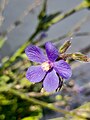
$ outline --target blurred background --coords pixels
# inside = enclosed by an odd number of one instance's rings
[[[3,10],[3,15],[5,19],[1,27],[0,28],[0,32],[4,32],[5,31],[16,21],[18,21],[19,18],[23,16],[25,10],[26,12],[27,10],[27,8],[33,7],[33,8],[30,13],[23,18],[23,20],[22,24],[18,26],[8,34],[8,39],[5,44],[0,54],[3,56],[7,55],[11,55],[18,47],[25,42],[34,31],[37,25],[38,21],[37,17],[41,9],[42,5],[42,0],[41,1],[39,0],[36,1],[32,0],[7,0],[8,2],[6,6],[4,12]],[[86,9],[80,11],[58,23],[52,26],[47,32],[48,36],[46,39],[47,40],[51,40],[63,35],[69,31],[74,27],[77,22],[80,22],[86,17],[90,14],[90,11]],[[71,9],[77,5],[81,2],[83,1],[81,0],[74,0],[76,1],[68,0],[70,1],[65,0],[61,1],[59,0],[53,1],[55,0],[48,0],[47,7],[47,14],[54,13],[58,11],[61,12],[65,12]],[[88,36],[82,36],[74,38],[73,43],[72,41],[72,46],[71,50],[75,52],[80,50],[80,49],[84,48],[90,44],[90,37]],[[87,20],[84,25],[83,23],[81,26],[80,32],[89,32],[90,30],[90,18]],[[0,0],[1,2],[4,0]]]
[[[0,65],[2,68],[3,61],[9,60],[9,57],[13,55],[16,50],[28,40],[28,39],[34,32],[37,27],[39,21],[38,16],[42,8],[43,4],[43,0],[0,0],[0,45]],[[16,82],[14,88],[23,93],[31,94],[29,95],[31,97],[45,102],[52,103],[59,108],[59,107],[63,108],[67,110],[71,110],[76,108],[85,103],[90,102],[90,63],[84,63],[76,61],[71,62],[73,73],[71,80],[67,81],[66,82],[63,89],[60,91],[56,93],[52,94],[45,93],[45,94],[40,93],[40,86],[42,85],[35,85],[35,86],[30,83],[29,83],[27,79],[25,79],[25,73],[24,76],[20,77],[19,82]],[[65,41],[70,39],[69,32],[73,39],[71,39],[72,44],[70,48],[69,48],[67,52],[69,53],[78,52],[78,51],[83,53],[90,57],[90,8],[86,8],[74,13],[71,15],[53,25],[51,25],[49,29],[47,31],[43,31],[36,36],[35,36],[34,40],[38,40],[40,42],[36,44],[39,45],[43,45],[47,41],[53,41],[55,45],[56,45],[58,49]],[[12,95],[15,93],[9,93],[7,89],[6,91],[1,90],[0,93],[1,94],[0,101],[1,99],[0,108],[0,120],[10,120],[10,116],[12,120],[39,120],[39,119],[43,120],[47,120],[51,118],[55,118],[63,115],[55,111],[49,110],[48,108],[44,108],[43,109],[41,105],[34,104],[33,102],[26,100],[23,99],[23,97],[19,98],[18,99],[17,95]],[[79,5],[83,0],[47,0],[46,14],[49,15],[57,12],[66,13],[71,10],[73,10],[75,6]],[[16,62],[15,61],[13,68],[7,69],[7,71],[1,72],[0,78],[1,82],[0,81],[0,86],[12,84],[17,79],[12,75],[14,74],[18,75],[18,71],[20,72],[20,76],[24,70],[24,74],[26,70],[30,63],[26,64],[26,69],[23,62],[23,67],[19,70],[18,65],[20,68],[21,64],[20,65]],[[26,57],[24,58],[20,58],[21,61],[25,62],[29,62]],[[40,40],[42,32],[44,32],[45,36],[45,37]],[[5,73],[10,70],[12,69],[12,73],[9,75]],[[2,84],[2,80],[6,82]],[[6,102],[2,101],[6,100]]]

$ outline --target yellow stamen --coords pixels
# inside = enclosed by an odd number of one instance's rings
[[[51,67],[49,63],[47,62],[43,62],[45,63],[41,63],[43,64],[41,65],[43,70],[47,71],[50,70]]]

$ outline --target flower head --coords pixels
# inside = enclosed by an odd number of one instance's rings
[[[28,46],[25,50],[25,52],[29,59],[30,60],[34,62],[36,62],[40,64],[41,65],[33,66],[29,67],[26,73],[26,78],[32,82],[37,83],[37,82],[41,82],[43,79],[43,86],[46,91],[50,92],[54,91],[58,88],[60,83],[58,75],[59,75],[63,78],[65,79],[69,79],[71,77],[72,73],[71,69],[68,63],[63,60],[56,61],[59,56],[58,50],[55,47],[51,42],[46,42],[45,47],[47,56],[45,56],[43,52],[40,48],[33,45]]]

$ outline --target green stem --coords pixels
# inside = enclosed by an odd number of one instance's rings
[[[35,36],[40,32],[36,30],[35,33],[31,34],[33,35],[28,39],[29,40],[25,42],[16,52],[12,55],[8,61],[7,60],[5,64],[4,62],[3,69],[4,69],[10,66],[10,64],[11,64],[15,61],[17,57],[21,55],[21,54],[30,43],[34,43],[33,40]]]
[[[28,100],[26,101],[31,102],[35,104],[42,105],[40,106],[45,107],[55,111],[58,112],[63,113],[61,114],[66,114],[72,116],[77,116],[75,113],[71,113],[71,112],[61,109],[56,108],[54,105],[41,101],[31,97],[29,97],[26,95],[18,91],[13,89],[9,89],[8,92],[12,93],[17,96],[21,98],[21,99]]]
[[[13,54],[7,62],[3,65],[3,69],[4,69],[10,66],[10,64],[14,62],[19,55],[23,52],[27,45],[29,45],[33,40],[35,36],[36,38],[36,36],[40,31],[39,29],[38,31],[38,26],[35,32],[28,40],[28,41],[23,44],[15,53],[16,54]],[[51,23],[51,25],[56,23],[62,20],[63,19],[64,19],[69,16],[75,13],[76,12],[77,12],[85,8],[90,7],[89,3],[88,2],[84,0],[83,2],[82,2],[77,6],[75,8],[64,14],[62,14],[58,16],[53,19],[52,19],[50,23]]]
[[[47,103],[36,99],[31,97],[30,95],[30,97],[28,96],[24,93],[22,93],[10,87],[13,87],[11,86],[6,86],[6,85],[0,88],[0,93],[3,92],[7,92],[7,91],[12,94],[17,96],[24,100],[26,100],[31,103],[31,102],[35,104],[42,105],[40,106],[45,107],[54,111],[64,114],[65,116],[69,115],[67,116],[74,116],[82,118],[82,116],[78,115],[74,112],[69,111],[58,108],[57,108],[51,103]]]
[[[83,9],[90,7],[90,5],[87,1],[83,0],[83,2],[82,2],[73,9],[64,14],[62,14],[58,16],[51,21],[52,24],[54,24],[60,21],[73,14]]]

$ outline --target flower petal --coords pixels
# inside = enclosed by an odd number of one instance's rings
[[[63,78],[68,79],[71,77],[72,73],[72,71],[69,64],[63,60],[61,60],[59,61],[54,63],[54,68],[59,75]]]
[[[54,61],[57,59],[59,54],[57,49],[55,47],[51,42],[47,42],[45,45],[47,55],[49,60],[53,62]]]
[[[48,92],[52,92],[56,90],[58,88],[59,84],[59,79],[57,75],[55,70],[50,71],[52,72],[48,72],[43,82],[43,86],[46,91]]]
[[[40,65],[38,66],[33,66],[29,67],[26,73],[26,78],[32,82],[36,82],[35,83],[42,81],[42,80],[44,77],[46,73],[46,72],[42,70],[41,66]]]
[[[25,50],[25,52],[29,59],[30,60],[34,62],[36,62],[41,63],[46,61],[47,59],[43,52],[40,48],[33,45],[28,46]]]

